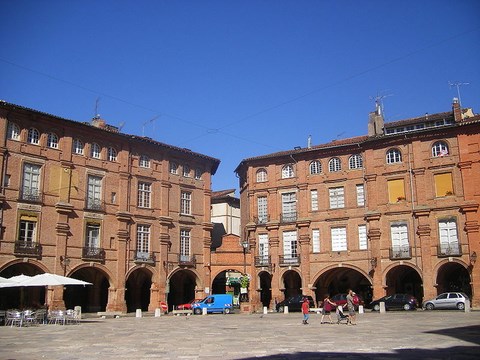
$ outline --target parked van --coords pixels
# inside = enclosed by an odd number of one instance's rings
[[[232,295],[228,294],[213,294],[208,296],[202,300],[196,303],[192,304],[192,309],[195,314],[202,314],[203,308],[207,308],[207,313],[215,313],[215,312],[228,314],[232,312],[233,306],[233,299]]]

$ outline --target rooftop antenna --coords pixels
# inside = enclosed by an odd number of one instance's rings
[[[99,105],[100,97],[97,97],[96,101],[95,102],[95,109],[94,118],[100,118],[100,115],[98,113],[98,109]]]
[[[455,87],[457,88],[458,99],[460,107],[461,109],[461,103],[460,90],[460,86],[464,85],[468,85],[471,83],[465,82],[455,82],[453,83],[449,81],[448,83],[449,83],[450,88]]]
[[[161,116],[159,115],[143,123],[142,130],[142,136],[145,136],[145,125],[149,124],[150,123],[155,123],[153,122]],[[155,126],[153,129],[153,134],[155,131]]]
[[[378,115],[382,115],[384,114],[384,110],[383,99],[390,96],[393,96],[393,94],[379,95],[378,92],[376,96],[370,96],[370,99],[375,101],[375,107],[377,114]]]

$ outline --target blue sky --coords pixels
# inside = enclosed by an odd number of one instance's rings
[[[111,125],[123,125],[122,132],[145,136],[220,159],[221,163],[212,183],[213,190],[239,188],[234,170],[242,159],[306,145],[309,134],[314,145],[367,133],[368,113],[374,109],[373,96],[382,95],[387,122],[449,110],[457,89],[448,83],[469,83],[460,86],[462,105],[480,113],[480,0],[371,1],[325,0],[161,1],[145,0],[129,1],[99,0],[41,1],[3,0],[1,4],[0,99],[77,121],[89,121],[94,115],[97,101],[99,114]]]

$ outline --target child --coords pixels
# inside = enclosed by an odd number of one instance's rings
[[[308,324],[309,316],[309,301],[307,297],[304,297],[303,300],[302,306],[303,320],[303,324]]]

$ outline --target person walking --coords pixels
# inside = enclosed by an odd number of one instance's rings
[[[356,321],[355,302],[354,297],[356,296],[355,292],[351,289],[350,288],[346,297],[347,303],[348,312],[350,319],[350,323],[353,325],[357,325]]]
[[[333,323],[331,316],[331,312],[337,305],[335,302],[331,301],[329,294],[326,294],[323,301],[322,314],[321,321],[321,325],[322,323],[323,325],[325,316],[329,316],[328,317],[330,321],[329,324]]]
[[[308,324],[309,316],[309,301],[307,297],[304,297],[303,300],[302,304],[303,322],[304,325]]]

